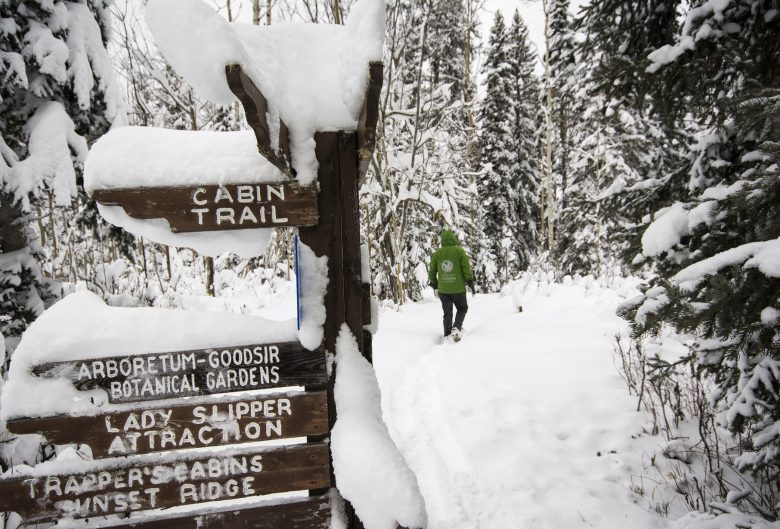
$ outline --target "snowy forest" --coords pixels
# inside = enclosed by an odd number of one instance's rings
[[[610,337],[610,360],[634,409],[647,418],[641,434],[662,445],[658,461],[653,455],[631,470],[625,490],[661,520],[688,520],[672,527],[779,527],[780,511],[780,0],[593,0],[570,5],[569,0],[498,2],[487,0],[385,0],[386,27],[376,148],[360,191],[361,238],[370,263],[371,291],[388,321],[432,301],[427,268],[441,229],[452,229],[471,260],[478,299],[506,299],[527,315],[538,292],[565,288],[623,290],[612,311],[625,323],[625,333]],[[152,307],[263,315],[295,295],[294,228],[277,228],[263,256],[247,258],[228,253],[210,256],[137,237],[104,221],[84,187],[84,165],[91,146],[109,130],[130,125],[194,131],[235,131],[249,128],[240,103],[218,106],[191,87],[158,50],[144,19],[144,0],[0,0],[0,389],[22,335],[47,308],[75,292],[91,291],[113,307]],[[345,24],[355,0],[207,0],[226,21],[265,26],[295,22]],[[0,421],[0,472],[53,459],[61,449],[45,441],[11,434]],[[532,28],[522,15],[533,10],[542,15],[543,28]],[[1,515],[3,529],[17,529],[20,519]],[[494,520],[470,527],[516,527]]]

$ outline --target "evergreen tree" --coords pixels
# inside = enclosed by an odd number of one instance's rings
[[[594,82],[601,93],[637,108],[642,116],[649,113],[661,118],[669,117],[668,106],[679,99],[678,83],[659,84],[645,71],[650,62],[647,55],[671,41],[679,27],[678,14],[681,0],[605,0],[585,4],[575,24],[585,35],[584,46],[602,53],[602,58],[594,70]],[[676,127],[676,123],[672,120],[665,125]]]
[[[512,181],[515,186],[514,192],[515,202],[513,206],[515,213],[513,261],[511,265],[511,274],[514,275],[527,267],[538,246],[538,238],[540,167],[538,162],[539,140],[537,119],[540,111],[538,96],[540,88],[538,78],[534,72],[536,57],[529,40],[528,31],[517,9],[513,17],[512,25],[509,31],[508,58],[512,68],[514,117],[512,128],[513,149],[515,161]]]
[[[87,152],[87,142],[102,134],[118,114],[120,103],[111,64],[105,50],[107,38],[108,2],[101,0],[84,0],[80,2],[29,2],[10,0],[0,4],[0,19],[5,21],[0,28],[0,77],[4,78],[0,90],[0,196],[4,218],[0,234],[0,312],[10,316],[10,320],[0,322],[3,335],[19,335],[52,297],[53,293],[33,257],[41,250],[30,226],[30,213],[41,204],[68,207],[77,194],[77,179]],[[49,226],[55,235],[57,229],[67,232],[67,226]],[[56,221],[54,211],[50,208],[50,218]],[[38,214],[40,228],[42,215]]]
[[[106,53],[108,2],[100,0],[31,2],[8,0],[0,3],[0,120],[0,315],[0,381],[22,331],[61,293],[58,284],[43,275],[37,258],[58,259],[74,279],[79,257],[75,246],[82,242],[80,230],[74,229],[65,213],[85,206],[78,198],[82,165],[86,157],[88,143],[107,130],[120,112],[120,101],[113,77],[112,65]],[[36,449],[30,440],[9,435],[0,422],[0,435],[3,445],[0,455],[0,468],[5,469],[12,465],[33,464],[54,454],[53,447],[43,444]],[[56,252],[58,238],[63,247]],[[43,240],[49,233],[49,245]]]
[[[513,67],[510,55],[510,35],[505,25],[503,16],[499,10],[495,16],[489,37],[487,56],[483,69],[485,80],[485,95],[479,113],[483,174],[479,179],[478,186],[482,210],[482,221],[485,238],[485,246],[477,260],[480,279],[484,286],[490,289],[497,289],[503,276],[507,275],[510,261],[509,249],[514,242],[513,227],[517,225],[517,210],[516,159],[514,133],[517,117],[515,111],[516,88]],[[494,264],[498,270],[498,274],[491,274],[492,269],[479,269]]]
[[[719,422],[741,436],[743,454],[736,460],[740,468],[752,470],[765,483],[777,483],[780,478],[780,433],[776,427],[780,416],[780,357],[778,317],[780,309],[777,259],[768,257],[776,252],[780,233],[780,185],[778,175],[780,132],[780,71],[777,67],[780,45],[776,37],[780,24],[777,1],[737,0],[720,7],[708,2],[689,11],[678,37],[649,55],[647,70],[662,90],[680,90],[678,101],[670,108],[680,114],[688,112],[701,128],[700,140],[691,150],[688,188],[692,196],[657,212],[641,238],[642,253],[634,260],[655,268],[662,275],[647,292],[644,300],[627,307],[623,314],[634,319],[636,334],[657,332],[665,322],[679,330],[700,336],[690,360],[699,371],[711,373],[717,385],[711,396],[720,409]]]
[[[552,81],[553,110],[552,119],[556,137],[553,159],[553,168],[554,178],[560,182],[561,189],[565,189],[568,184],[571,143],[570,137],[571,131],[573,97],[576,90],[575,42],[569,14],[569,0],[550,0],[548,21],[549,29],[549,64]],[[566,195],[561,195],[560,208],[566,208]]]
[[[655,211],[673,190],[679,191],[684,170],[688,132],[681,126],[668,126],[648,95],[638,96],[635,85],[607,76],[619,71],[606,67],[621,54],[635,55],[650,52],[632,49],[628,45],[646,46],[646,39],[637,39],[634,34],[645,30],[633,30],[629,23],[641,26],[645,20],[639,16],[648,12],[627,2],[610,2],[608,7],[595,3],[588,5],[574,24],[587,37],[575,47],[576,67],[572,67],[567,88],[571,95],[569,135],[571,146],[567,181],[562,190],[558,250],[559,264],[565,273],[601,273],[620,264],[621,257],[633,249],[636,227],[643,217]],[[626,13],[623,18],[613,15],[615,10]],[[605,18],[615,23],[604,23]]]
[[[445,84],[450,85],[450,95],[452,102],[462,97],[464,88],[465,54],[465,38],[463,23],[464,8],[462,0],[440,0],[431,4],[431,13],[429,18],[426,42],[431,67],[432,83],[436,85]]]

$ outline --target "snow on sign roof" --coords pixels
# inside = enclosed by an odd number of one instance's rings
[[[232,183],[245,184],[280,183],[286,178],[276,167],[258,153],[255,135],[250,131],[227,132],[189,131],[172,130],[148,127],[117,127],[102,137],[91,148],[85,164],[85,188],[90,195],[99,190],[122,190],[146,188],[226,185]],[[164,218],[133,218],[132,212],[118,205],[97,203],[100,213],[106,220],[128,231],[162,244],[192,248],[202,254],[213,256],[230,251],[247,258],[263,254],[273,229],[253,227],[227,232],[176,233]],[[254,215],[260,214],[255,208]]]
[[[142,127],[115,128],[94,145],[85,164],[86,191],[214,185],[277,183],[286,179],[279,167],[289,174],[288,153],[299,184],[306,186],[317,180],[314,134],[318,131],[356,129],[366,95],[370,63],[381,59],[384,36],[384,0],[360,0],[352,9],[346,25],[287,23],[263,27],[227,22],[202,0],[150,0],[147,5],[147,20],[156,41],[168,61],[200,94],[221,105],[235,101],[236,88],[228,86],[227,66],[239,65],[241,80],[258,86],[264,99],[261,117],[267,119],[266,135],[280,138],[263,151],[270,161],[258,152],[266,143],[250,131],[228,133],[175,131]],[[246,258],[263,254],[272,230],[257,226],[226,232],[183,233],[163,218],[142,218],[106,201],[98,205],[101,215],[115,225],[162,244],[192,248],[205,255],[215,256],[230,251]],[[269,149],[278,149],[286,155],[283,165]],[[281,121],[287,126],[287,134],[282,134]],[[262,219],[264,212],[252,212],[255,217]]]
[[[281,119],[289,128],[292,162],[301,185],[315,181],[317,168],[313,137],[315,132],[326,130],[352,130],[356,128],[366,92],[370,62],[381,60],[385,29],[385,0],[359,0],[353,7],[345,25],[295,23],[291,22],[267,26],[257,26],[239,23],[229,23],[202,0],[150,0],[146,7],[146,19],[156,43],[168,62],[203,96],[217,104],[232,103],[236,98],[226,82],[225,66],[237,63],[268,100],[270,115]]]
[[[26,331],[13,356],[7,382],[3,388],[0,403],[0,420],[61,414],[90,414],[121,409],[121,405],[109,404],[106,392],[100,389],[79,392],[68,379],[62,377],[46,378],[33,376],[31,367],[45,363],[103,358],[120,355],[188,350],[244,344],[292,341],[296,339],[295,319],[277,322],[246,315],[153,308],[108,307],[97,295],[85,291],[69,295],[44,312]],[[26,398],[35,394],[35,399]]]

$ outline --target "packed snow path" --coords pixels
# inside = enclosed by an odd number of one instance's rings
[[[459,344],[441,344],[441,309],[437,299],[406,305],[398,312],[384,311],[374,347],[375,365],[382,393],[384,415],[392,435],[416,476],[425,500],[430,529],[563,529],[587,527],[623,529],[661,527],[666,523],[637,504],[639,496],[632,492],[632,475],[637,481],[644,455],[632,436],[639,433],[645,416],[635,411],[636,401],[629,397],[613,363],[613,337],[627,327],[613,312],[621,299],[615,291],[596,287],[591,281],[526,289],[523,313],[516,312],[511,296],[487,295],[469,296],[470,309],[465,323],[466,336]]]

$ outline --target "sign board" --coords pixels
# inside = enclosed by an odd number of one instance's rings
[[[89,416],[61,416],[9,420],[7,428],[15,434],[41,434],[54,444],[82,443],[90,447],[94,458],[123,456],[181,449],[222,446],[285,438],[326,435],[328,430],[327,395],[325,391],[308,393],[288,394],[268,394],[246,399],[214,400],[204,403],[149,407]]]
[[[325,389],[328,380],[324,350],[308,351],[295,342],[120,356],[44,364],[32,368],[36,376],[68,378],[79,390],[102,388],[112,403],[146,402],[185,397],[205,397],[197,402],[154,402],[132,409],[86,417],[17,418],[8,425],[16,433],[43,433],[54,443],[83,443],[91,446],[94,457],[115,457],[107,460],[45,464],[19,476],[0,478],[0,511],[20,513],[26,524],[54,521],[64,517],[89,519],[114,515],[113,520],[92,524],[149,529],[324,529],[330,526],[329,496],[280,499],[279,504],[259,506],[238,501],[273,493],[308,490],[313,495],[332,486],[328,444],[319,442],[264,450],[252,447],[230,448],[225,446],[295,436],[318,438],[329,431],[335,416],[327,401],[333,400],[332,385],[324,392],[217,399],[216,394],[298,385]],[[324,346],[332,351],[341,325],[346,323],[357,339],[360,351],[370,360],[370,337],[362,336],[369,312],[362,298],[358,190],[373,152],[382,76],[381,63],[371,63],[367,98],[355,132],[318,131],[314,137],[319,166],[317,187],[304,188],[292,183],[242,184],[100,190],[93,191],[93,199],[106,206],[121,206],[130,217],[141,219],[166,219],[172,232],[199,232],[287,226],[302,227],[302,241],[317,254],[329,257]],[[264,96],[236,64],[225,67],[228,84],[246,108],[247,119],[257,136],[259,152],[290,178],[289,134],[280,122],[278,148],[272,148]],[[362,527],[350,505],[346,505],[346,527]],[[171,516],[165,509],[194,506]],[[230,501],[211,512],[212,502]],[[319,222],[318,199],[323,213]]]
[[[76,472],[25,476],[0,479],[0,510],[18,512],[28,523],[54,520],[63,516],[81,518],[168,508],[214,501],[254,497],[265,494],[330,487],[329,449],[327,444],[318,443],[262,450],[235,452],[222,452],[208,456],[197,454],[171,460],[138,462],[136,458],[90,463],[91,468]]]
[[[175,352],[142,354],[42,364],[33,368],[33,373],[38,376],[68,378],[80,391],[101,388],[105,390],[111,403],[121,403],[207,395],[288,386],[321,386],[327,382],[326,362],[324,350],[308,351],[296,341],[272,344],[257,344]]]
[[[129,216],[138,219],[165,218],[168,222],[172,232],[196,232],[291,226],[312,226],[318,223],[317,192],[315,187],[303,187],[293,183],[268,183],[264,184],[234,184],[179,187],[162,187],[94,190],[91,195],[98,203],[109,206],[121,206]]]
[[[178,514],[166,511],[162,516],[133,517],[122,520],[117,524],[95,526],[101,529],[330,529],[330,510],[329,497],[325,495],[315,497],[291,499],[285,503],[256,506],[243,504],[226,509],[218,510],[214,507],[210,507],[207,512]]]

